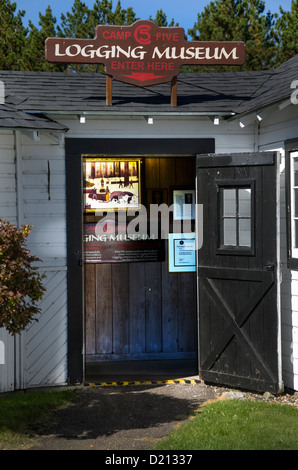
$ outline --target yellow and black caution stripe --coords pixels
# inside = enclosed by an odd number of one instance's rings
[[[177,384],[196,385],[202,383],[202,380],[198,379],[176,379],[172,380],[155,380],[133,381],[123,381],[101,382],[96,383],[92,382],[89,382],[85,383],[85,386],[95,387],[114,386],[118,386],[141,385],[160,385]]]

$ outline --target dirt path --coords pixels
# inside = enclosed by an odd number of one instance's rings
[[[172,429],[186,419],[202,404],[208,400],[215,398],[219,389],[201,384],[191,385],[176,384],[172,385],[160,385],[105,387],[88,387],[80,388],[76,399],[68,406],[53,413],[47,421],[40,424],[31,430],[36,437],[35,444],[30,450],[147,450],[153,447],[158,440],[168,435]]]
[[[50,414],[49,418],[44,422],[39,424],[30,430],[30,434],[34,437],[34,444],[29,450],[74,450],[139,451],[152,449],[157,441],[167,436],[178,425],[189,418],[200,406],[210,400],[234,398],[277,402],[298,407],[298,392],[288,393],[275,397],[269,393],[259,394],[232,391],[223,387],[210,386],[200,382],[193,385],[185,384],[136,385],[93,387],[79,387],[77,396],[69,405]]]

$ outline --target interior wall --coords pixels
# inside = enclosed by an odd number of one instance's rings
[[[167,240],[165,240],[165,260],[161,262],[107,264],[85,264],[86,340],[86,357],[87,361],[165,358],[195,358],[197,349],[196,340],[196,273],[168,273],[168,251]],[[143,163],[144,167],[142,186],[142,197],[147,209],[152,200],[152,191],[162,190],[163,202],[171,205],[172,188],[195,189],[195,158],[179,157],[172,158],[144,157]],[[87,215],[84,221],[89,222],[98,221],[95,216]],[[172,223],[169,231],[176,231]]]

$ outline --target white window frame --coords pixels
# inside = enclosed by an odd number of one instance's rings
[[[285,141],[285,147],[286,151],[285,156],[286,160],[285,171],[286,180],[285,178],[286,188],[286,203],[287,225],[287,236],[288,258],[288,267],[294,270],[298,270],[298,246],[295,246],[296,233],[295,226],[295,220],[298,220],[298,217],[295,217],[295,187],[298,191],[298,186],[294,186],[294,158],[298,158],[298,138]]]
[[[298,217],[295,216],[295,190],[298,190],[298,186],[295,186],[294,177],[295,177],[294,164],[294,158],[298,158],[298,151],[292,151],[289,153],[290,161],[290,202],[291,206],[290,211],[291,222],[290,220],[291,235],[290,239],[291,243],[291,248],[292,258],[298,258],[298,247],[295,246],[295,242],[297,237],[296,234],[296,226],[295,221],[298,221]]]

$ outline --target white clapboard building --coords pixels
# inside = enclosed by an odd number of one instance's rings
[[[193,374],[208,382],[279,393],[285,387],[298,391],[298,159],[298,55],[272,71],[180,74],[177,82],[178,106],[171,106],[169,83],[144,88],[113,81],[112,106],[106,106],[106,77],[100,73],[61,73],[0,71],[0,78],[5,88],[5,103],[0,105],[0,219],[18,225],[34,225],[27,244],[31,252],[41,258],[40,270],[47,275],[44,281],[46,292],[40,304],[42,314],[21,336],[11,337],[4,328],[0,329],[0,392],[22,389],[89,382],[89,366],[150,361],[170,363],[194,362]],[[169,260],[177,248],[172,236],[164,240],[160,258],[153,260],[134,260],[87,263],[83,234],[86,225],[98,222],[96,214],[86,210],[90,201],[84,182],[84,161],[85,157],[113,164],[114,172],[118,162],[133,160],[141,162],[138,182],[143,204],[148,208],[156,194],[169,204],[179,192],[193,194],[202,211],[195,216],[197,225],[193,232],[203,244],[196,252],[196,265],[194,269],[171,270]],[[172,223],[170,233],[176,233]]]

